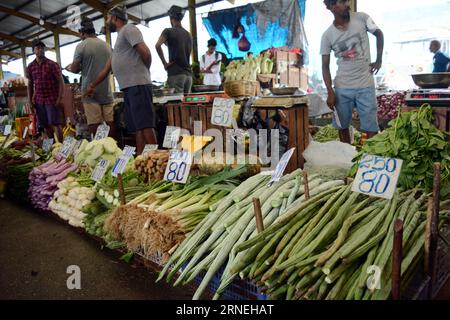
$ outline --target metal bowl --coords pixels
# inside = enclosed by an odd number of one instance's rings
[[[210,92],[219,91],[220,87],[221,86],[207,85],[194,85],[192,89],[193,89],[193,91],[198,93],[201,92]]]
[[[448,88],[450,85],[450,72],[447,72],[443,73],[437,73],[417,74],[413,74],[412,77],[415,84],[421,88],[425,89],[438,88]]]
[[[298,89],[297,87],[282,87],[278,88],[272,88],[270,89],[272,93],[272,94],[277,95],[294,95],[295,93]]]
[[[154,92],[155,95],[160,96],[166,95],[170,95],[175,93],[175,89],[173,88],[159,88],[161,89],[156,89]]]

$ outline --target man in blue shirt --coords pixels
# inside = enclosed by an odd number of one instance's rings
[[[444,72],[450,72],[450,57],[449,57],[444,53],[440,51],[441,45],[440,41],[434,40],[430,42],[430,51],[435,54],[433,60],[434,67],[433,68],[433,73]]]

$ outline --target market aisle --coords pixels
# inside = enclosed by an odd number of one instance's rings
[[[175,288],[164,283],[153,283],[157,275],[140,267],[134,268],[121,261],[108,249],[101,250],[98,243],[78,233],[69,226],[20,206],[8,200],[0,200],[0,299],[153,299],[190,299],[193,293],[187,288]],[[69,290],[66,285],[66,280],[70,275],[65,272],[69,265],[78,265],[81,270],[81,290]]]

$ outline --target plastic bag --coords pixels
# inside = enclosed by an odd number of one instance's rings
[[[312,140],[303,154],[304,158],[306,162],[304,168],[309,174],[318,174],[324,177],[338,179],[345,178],[353,165],[352,160],[357,154],[356,148],[348,144],[336,141],[332,141],[324,143],[320,143]]]

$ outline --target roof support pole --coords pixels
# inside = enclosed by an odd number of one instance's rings
[[[351,10],[354,12],[358,11],[357,10],[357,0],[350,0]]]
[[[60,47],[59,34],[58,32],[54,32],[54,44],[56,56],[57,63],[60,65],[61,68],[61,60]]]
[[[112,43],[111,34],[108,23],[107,22],[107,13],[106,10],[103,14],[104,23],[105,37],[107,43],[112,49]],[[110,76],[110,85],[112,92],[115,92],[115,87],[114,76]]]
[[[0,62],[0,80],[3,80],[4,79],[3,70],[3,66],[2,68],[3,64],[4,63]]]
[[[193,47],[192,58],[194,63],[198,62],[198,49],[197,30],[196,15],[195,0],[189,0],[188,2],[188,6],[190,22],[190,30],[193,40]]]
[[[27,66],[26,57],[26,50],[24,46],[22,46],[21,49],[21,57],[23,65],[24,75],[25,77],[26,75]]]

